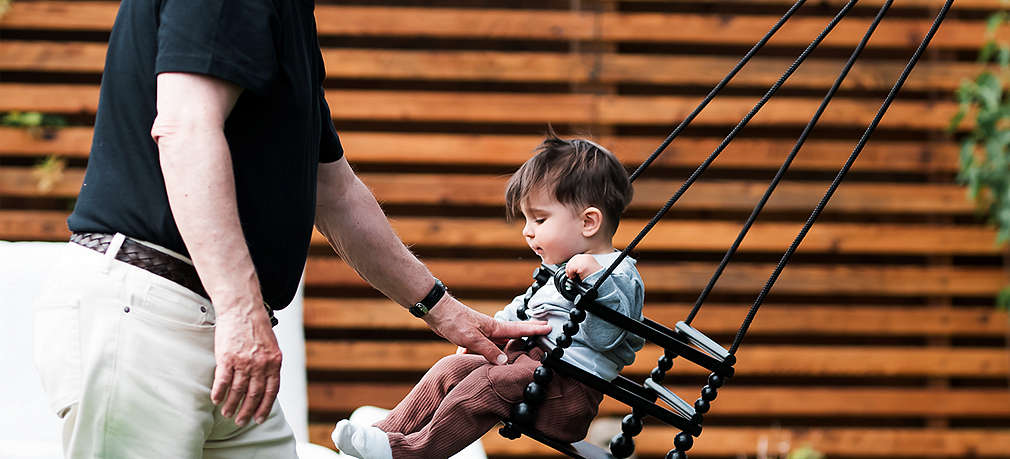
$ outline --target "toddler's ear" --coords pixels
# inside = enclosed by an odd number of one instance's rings
[[[601,229],[603,221],[603,216],[601,211],[595,207],[591,206],[582,211],[582,224],[583,222],[582,235],[585,237],[592,237]]]

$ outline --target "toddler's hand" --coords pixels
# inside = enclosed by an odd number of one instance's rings
[[[592,255],[586,254],[579,254],[574,256],[567,262],[565,267],[567,276],[571,279],[577,279],[582,280],[603,268]]]

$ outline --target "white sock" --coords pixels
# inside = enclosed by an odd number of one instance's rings
[[[337,423],[331,435],[333,442],[342,453],[359,458],[363,457],[354,446],[352,440],[353,435],[357,432],[357,426],[346,419],[342,419]]]
[[[387,434],[379,428],[372,426],[355,426],[356,431],[352,437],[352,441],[354,448],[361,453],[361,459],[392,459],[391,449]]]

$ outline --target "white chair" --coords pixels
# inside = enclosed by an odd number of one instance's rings
[[[299,459],[328,459],[340,457],[336,452],[326,447],[309,443],[308,432],[307,382],[305,354],[305,343],[303,323],[303,282],[302,282],[291,304],[284,309],[275,313],[279,323],[274,329],[283,355],[281,374],[281,384],[278,396],[281,406],[298,442],[297,447]]]
[[[0,341],[0,366],[3,370],[3,389],[0,394],[0,459],[57,459],[62,458],[60,432],[61,420],[49,411],[38,377],[32,365],[31,337],[32,305],[51,266],[64,243],[26,242],[12,242],[0,241]],[[276,330],[284,358],[279,400],[297,439],[299,456],[303,459],[325,459],[338,457],[337,453],[325,447],[308,443],[308,432],[304,337],[302,329],[302,294],[301,289],[290,307],[277,313],[280,322]]]
[[[32,365],[32,305],[39,292],[46,273],[63,243],[22,242],[13,243],[0,241],[0,333],[0,367],[4,372],[3,388],[0,393],[0,457],[16,459],[61,459],[60,419],[49,410],[38,376]]]

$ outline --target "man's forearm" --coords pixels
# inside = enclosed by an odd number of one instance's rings
[[[216,307],[218,315],[228,315],[236,305],[243,305],[244,313],[256,307],[262,310],[262,299],[259,284],[239,220],[231,155],[224,133],[224,123],[241,91],[237,86],[217,79],[199,75],[166,73],[158,76],[158,114],[150,132],[158,145],[160,162],[170,206],[179,231],[205,288]]]
[[[231,307],[236,304],[254,305],[262,303],[258,281],[239,222],[230,154],[222,131],[204,127],[180,127],[170,129],[158,139],[160,159],[170,205],[179,230],[205,288],[221,314],[228,314]]]
[[[404,245],[392,229],[387,219],[370,190],[352,173],[344,159],[335,164],[328,164],[321,166],[317,204],[316,226],[341,256],[347,262],[368,282],[387,296],[401,305],[411,305],[426,295],[434,282],[431,273]]]
[[[393,231],[387,219],[370,191],[352,172],[345,159],[320,166],[318,187],[316,225],[338,252],[360,275],[390,298],[404,306],[410,305],[424,297],[435,282],[428,269],[410,252]],[[444,295],[423,319],[431,329],[451,342],[483,356],[490,362],[503,365],[508,359],[492,340],[548,334],[552,328],[545,323],[498,322],[469,308],[450,295]]]

